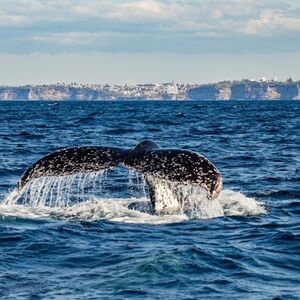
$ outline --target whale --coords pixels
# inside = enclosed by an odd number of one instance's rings
[[[149,193],[152,206],[154,211],[158,213],[172,210],[180,205],[180,196],[174,203],[170,203],[167,198],[160,193],[157,182],[164,182],[172,192],[185,188],[188,186],[198,187],[205,191],[209,200],[214,200],[218,196],[222,189],[222,176],[214,164],[205,157],[196,152],[184,149],[162,148],[152,140],[144,140],[136,145],[133,149],[116,147],[102,146],[84,146],[60,149],[45,156],[33,163],[21,176],[17,184],[17,189],[22,190],[30,181],[41,177],[64,176],[72,175],[80,173],[87,173],[107,170],[118,166],[122,166],[131,170],[142,173],[149,188]]]

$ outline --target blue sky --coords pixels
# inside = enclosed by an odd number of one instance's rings
[[[129,83],[157,82],[174,80],[185,83],[208,82],[231,79],[266,77],[284,79],[290,76],[300,80],[300,0],[294,0],[196,0],[179,1],[157,0],[125,0],[121,1],[93,0],[0,0],[0,84],[50,83],[55,82]]]

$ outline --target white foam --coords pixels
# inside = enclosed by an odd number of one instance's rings
[[[227,216],[245,216],[263,214],[267,212],[262,204],[258,202],[253,198],[248,198],[241,193],[230,190],[223,190],[216,200],[204,200],[200,201],[196,211],[192,209],[193,213],[188,212],[175,214],[157,215],[146,212],[150,205],[150,201],[146,198],[118,199],[91,199],[84,202],[76,204],[72,206],[60,207],[39,206],[35,207],[31,207],[23,205],[13,204],[7,201],[0,204],[0,215],[5,216],[36,218],[51,218],[67,220],[82,220],[87,221],[106,220],[114,222],[137,223],[159,224],[180,222],[192,219],[203,219]],[[14,190],[8,197],[17,196]],[[129,208],[133,203],[138,209]]]
[[[90,221],[105,220],[114,222],[137,223],[142,223],[157,224],[181,222],[188,219],[188,217],[184,215],[156,215],[128,208],[128,205],[134,203],[149,204],[149,199],[126,199],[122,200],[112,199],[94,199],[82,203],[67,207],[49,207],[45,206],[35,207],[31,207],[13,204],[14,205],[8,205],[4,204],[0,205],[0,215],[13,217],[44,218],[52,218],[66,220]]]
[[[208,219],[225,216],[246,216],[266,213],[264,206],[253,198],[249,198],[241,193],[230,190],[223,190],[216,200],[208,200],[206,192],[201,187],[191,184],[184,184],[177,182],[171,182],[147,176],[147,180],[155,191],[156,214],[152,214],[152,207],[150,201],[147,197],[147,187],[142,175],[134,173],[129,173],[128,189],[137,191],[138,196],[128,199],[116,199],[100,193],[104,188],[104,181],[106,177],[106,171],[86,174],[60,177],[44,177],[32,180],[21,191],[15,190],[9,193],[0,206],[0,215],[36,218],[57,218],[71,220],[108,220],[117,222],[146,223],[156,224],[180,222],[191,219]]]
[[[229,216],[251,216],[268,213],[267,212],[263,204],[254,198],[247,197],[241,193],[230,190],[223,190],[217,199],[222,207],[224,212],[224,215]]]
[[[178,182],[172,182],[148,176],[147,181],[151,183],[155,192],[155,211],[161,214],[172,214],[178,212],[181,214],[185,214],[191,219],[205,219],[223,216],[224,214],[223,210],[220,204],[219,200],[208,200],[206,191],[198,185],[194,184],[185,184]]]

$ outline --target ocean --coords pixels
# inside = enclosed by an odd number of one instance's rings
[[[5,299],[300,299],[300,101],[118,101],[94,102],[0,101],[0,298]],[[47,188],[53,192],[51,202],[41,201],[43,181],[37,182],[34,188],[21,197],[16,196],[15,186],[22,173],[34,162],[46,154],[61,148],[88,145],[102,145],[131,148],[144,139],[151,139],[164,148],[180,148],[195,151],[205,156],[216,165],[223,177],[223,190],[215,202],[202,200],[201,205],[191,212],[157,215],[150,213],[147,187],[140,175],[121,168],[99,174],[85,175],[63,181],[52,182]]]

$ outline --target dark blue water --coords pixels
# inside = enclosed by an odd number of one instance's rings
[[[217,299],[300,299],[300,102],[293,101],[271,102],[251,102],[29,102],[0,102],[0,200],[4,199],[25,169],[40,157],[59,148],[78,145],[105,145],[131,147],[143,139],[153,139],[163,147],[178,147],[196,151],[208,157],[218,168],[223,175],[225,191],[240,192],[248,199],[253,198],[264,203],[267,214],[226,216],[208,219],[186,219],[181,222],[143,223],[125,222],[130,216],[118,221],[112,218],[91,218],[77,218],[42,216],[27,208],[7,213],[7,208],[0,206],[0,296],[4,299]],[[113,177],[112,193],[119,198],[128,198],[120,173]]]

